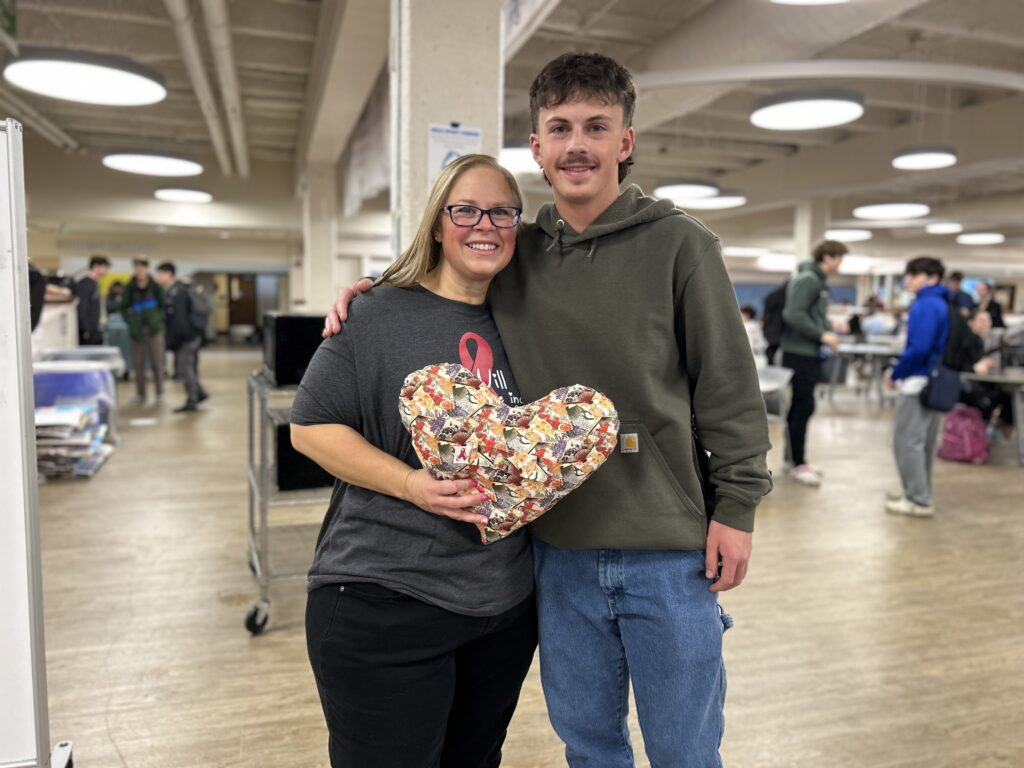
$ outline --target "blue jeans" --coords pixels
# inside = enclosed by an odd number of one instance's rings
[[[632,768],[634,760],[627,724],[629,684],[632,679],[640,726],[652,768],[718,768],[721,764],[719,749],[724,727],[723,711],[726,683],[722,652],[722,634],[732,621],[718,606],[716,594],[709,591],[703,551],[559,549],[534,538],[534,550],[542,683],[552,725],[566,745],[566,757],[569,767]]]

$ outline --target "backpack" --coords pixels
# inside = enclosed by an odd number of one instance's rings
[[[961,404],[946,416],[942,434],[942,441],[938,451],[938,456],[945,460],[981,464],[987,463],[989,456],[986,426],[979,409]]]
[[[205,338],[206,331],[209,319],[212,313],[212,306],[207,296],[199,291],[194,287],[189,287],[189,307],[188,320],[193,329],[199,333]]]
[[[947,306],[949,321],[949,332],[946,345],[942,354],[930,372],[928,383],[918,396],[924,408],[949,413],[959,401],[962,391],[960,372],[973,370],[973,364],[977,362],[976,347],[972,342],[974,335],[955,303],[951,301]]]
[[[790,281],[788,280],[765,296],[764,303],[763,319],[762,328],[764,337],[770,346],[776,346],[780,344],[784,327],[783,312],[785,305],[787,289]]]

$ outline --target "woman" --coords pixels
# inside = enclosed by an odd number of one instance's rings
[[[531,548],[523,530],[485,548],[473,523],[487,520],[469,509],[483,498],[471,481],[437,481],[421,468],[399,414],[399,394],[406,375],[428,364],[461,361],[510,404],[520,402],[498,332],[484,303],[488,284],[513,256],[523,200],[513,177],[488,156],[470,155],[456,159],[437,179],[412,246],[381,276],[380,286],[354,302],[344,330],[321,345],[304,377],[291,411],[293,445],[339,478],[319,539],[310,574],[306,621],[308,650],[328,726],[331,764],[336,767],[498,766],[503,739],[536,645]]]

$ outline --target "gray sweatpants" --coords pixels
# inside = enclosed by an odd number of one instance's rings
[[[146,360],[148,356],[153,374],[155,387],[157,396],[161,396],[163,392],[165,341],[164,332],[152,334],[149,328],[144,325],[140,339],[132,338],[131,344],[137,394],[139,398],[145,399],[147,394],[146,373]]]
[[[181,347],[175,351],[175,370],[185,389],[187,402],[191,404],[197,404],[201,388],[198,377],[197,367],[199,350],[202,344],[202,339],[198,337],[190,341],[183,343]]]
[[[927,506],[932,505],[932,488],[934,456],[942,413],[925,408],[921,403],[918,395],[901,395],[897,398],[894,423],[894,454],[902,484],[904,496],[918,505]]]

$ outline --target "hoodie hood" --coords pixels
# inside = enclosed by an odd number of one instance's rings
[[[553,203],[542,205],[535,222],[551,241],[547,247],[548,251],[557,245],[561,249],[589,241],[588,259],[596,252],[599,237],[668,217],[686,215],[669,200],[661,200],[646,196],[638,186],[630,185],[619,196],[595,221],[582,232],[575,232],[570,225],[562,219]]]
[[[917,298],[936,297],[947,303],[951,300],[951,293],[946,285],[940,284],[925,286],[916,294]]]
[[[813,260],[809,260],[798,264],[798,273],[809,272],[814,272],[820,278],[822,282],[825,282],[827,277],[824,271],[821,267],[819,263]]]

